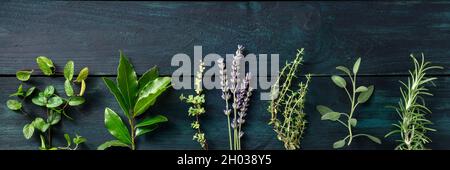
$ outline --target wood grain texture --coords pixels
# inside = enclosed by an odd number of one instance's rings
[[[193,45],[203,45],[203,54],[215,53],[223,55],[234,53],[237,43],[246,44],[248,52],[258,54],[280,54],[281,63],[293,57],[297,48],[306,48],[306,72],[324,75],[333,74],[336,64],[349,65],[358,57],[363,57],[365,62],[370,63],[361,73],[368,75],[402,75],[407,74],[410,53],[424,52],[430,60],[447,68],[450,66],[450,4],[446,2],[263,2],[90,2],[83,1],[67,2],[37,2],[4,1],[0,3],[0,75],[13,75],[19,66],[34,67],[34,58],[39,55],[45,55],[54,59],[57,65],[63,66],[67,58],[72,58],[77,64],[91,66],[91,72],[97,75],[114,75],[117,62],[118,50],[122,49],[133,58],[137,71],[141,73],[153,65],[163,66],[162,73],[169,76],[176,68],[170,66],[171,57],[178,53],[185,53],[193,57]],[[450,74],[447,69],[433,74]]]
[[[320,115],[315,109],[316,105],[321,104],[329,106],[335,110],[345,112],[349,106],[344,91],[335,86],[328,77],[314,77],[312,81],[310,92],[307,96],[306,112],[308,116],[308,127],[301,145],[303,149],[331,149],[333,142],[346,135],[346,129],[335,122],[321,121]],[[70,115],[74,117],[75,121],[64,120],[61,126],[62,130],[55,133],[56,137],[55,144],[64,145],[63,133],[77,133],[86,137],[88,141],[83,149],[94,149],[103,142],[113,138],[104,127],[103,118],[105,107],[110,107],[120,113],[120,109],[112,95],[108,93],[100,78],[88,78],[88,89],[86,93],[87,102],[83,107],[72,110]],[[169,122],[151,134],[139,139],[138,149],[199,149],[198,144],[191,140],[193,132],[190,128],[190,121],[187,115],[187,106],[179,101],[179,95],[192,93],[192,91],[178,90],[169,90],[161,97],[156,106],[150,109],[146,114],[163,114],[169,118]],[[375,93],[369,103],[360,106],[356,115],[358,122],[356,132],[366,132],[382,138],[392,128],[391,124],[398,119],[393,110],[383,107],[389,105],[394,105],[398,102],[400,94],[398,80],[405,78],[396,76],[383,78],[373,77],[360,77],[360,85],[375,84]],[[431,88],[435,96],[430,98],[426,98],[428,105],[434,113],[428,116],[435,124],[432,127],[438,130],[429,134],[433,142],[427,146],[433,149],[450,149],[450,106],[448,102],[450,92],[449,88],[450,78],[442,77],[435,82],[438,88]],[[251,103],[247,123],[245,127],[246,134],[243,144],[245,149],[283,149],[281,143],[276,139],[271,127],[267,125],[270,116],[266,109],[269,102],[259,100],[259,91],[257,91]],[[6,108],[6,97],[1,97],[0,102],[0,149],[37,149],[39,144],[37,138],[26,140],[22,134],[22,126],[29,122],[27,118]],[[211,149],[227,149],[228,145],[226,118],[223,114],[223,102],[220,98],[220,91],[212,90],[206,92],[207,103],[206,107],[207,113],[202,121]],[[349,149],[393,149],[395,145],[394,138],[383,139],[384,144],[380,145],[372,143],[366,139],[356,139]],[[13,78],[0,78],[0,94],[8,94],[14,92],[18,82]],[[39,78],[34,84],[42,89],[46,83],[56,84],[57,91],[63,90],[63,78]],[[39,113],[40,109],[32,108],[33,112]]]

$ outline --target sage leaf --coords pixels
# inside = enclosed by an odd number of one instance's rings
[[[23,128],[23,132],[24,136],[26,139],[30,139],[34,133],[34,126],[31,124],[26,124]]]
[[[140,127],[136,128],[136,137],[141,136],[154,130],[158,127],[157,125],[154,125],[150,126]]]
[[[74,62],[72,61],[68,61],[64,68],[64,76],[66,80],[71,81],[72,81],[74,73]]]
[[[165,116],[159,115],[156,116],[148,117],[138,123],[137,123],[135,127],[137,128],[147,126],[154,125],[158,123],[167,122],[168,120]]]
[[[362,86],[358,87],[355,91],[356,92],[363,92],[368,90],[368,88],[364,86]]]
[[[86,85],[85,80],[82,80],[81,82],[81,86],[79,96],[83,96],[84,94],[86,89]]]
[[[74,91],[72,86],[70,80],[66,80],[64,84],[64,89],[67,96],[69,96],[69,97],[74,95]]]
[[[358,71],[360,66],[361,60],[361,58],[358,58],[353,67],[353,73],[356,74],[357,74]]]
[[[47,98],[44,96],[43,92],[40,92],[39,95],[33,98],[32,99],[32,103],[34,103],[36,105],[41,106],[45,106],[47,102]]]
[[[123,141],[115,140],[111,140],[113,141],[108,141],[104,143],[99,146],[98,146],[97,150],[104,150],[110,147],[131,147],[127,144],[122,142]]]
[[[47,102],[46,107],[49,108],[54,108],[58,107],[63,104],[63,102],[62,98],[58,97],[59,96],[53,96],[55,97],[51,97]]]
[[[87,79],[89,72],[89,71],[88,67],[86,67],[82,69],[78,75],[77,79],[74,81],[80,83],[85,80]]]
[[[54,94],[55,89],[54,86],[47,86],[44,91],[44,95],[45,97],[49,97]]]
[[[34,92],[35,88],[36,87],[32,87],[28,89],[25,96],[28,97],[29,96]]]
[[[372,85],[368,87],[368,90],[363,92],[359,94],[358,99],[357,98],[358,103],[365,103],[371,96],[374,90],[374,86]]]
[[[381,144],[382,143],[380,139],[374,136],[366,134],[363,134],[366,136],[371,140],[376,143],[379,144]]]
[[[159,72],[157,67],[155,66],[154,66],[142,75],[138,81],[139,90],[137,91],[141,91],[145,86],[146,85],[155,79],[159,76]]]
[[[49,127],[50,125],[45,122],[42,118],[39,117],[35,119],[32,123],[34,127],[35,128],[42,132],[46,132],[46,131]]]
[[[138,82],[136,74],[133,67],[121,50],[120,53],[120,59],[118,68],[117,83],[118,88],[121,92],[125,101],[130,108],[134,107],[137,95],[138,87]]]
[[[345,79],[340,76],[336,75],[333,75],[331,78],[334,83],[339,87],[344,88],[346,87],[346,83]]]
[[[333,148],[335,149],[342,148],[345,144],[345,140],[340,140],[338,141],[333,144]]]
[[[49,125],[54,125],[60,122],[61,118],[61,114],[55,111],[50,111],[50,113],[47,119],[47,123],[51,124]]]
[[[27,81],[29,80],[31,75],[33,71],[34,70],[28,71],[24,70],[26,71],[20,71],[16,72],[16,78],[21,81]]]
[[[110,133],[112,135],[122,142],[128,145],[132,144],[131,143],[131,136],[127,128],[121,118],[114,111],[109,108],[106,108],[105,111],[105,123],[106,127]]]
[[[69,99],[68,105],[69,104],[71,106],[78,106],[84,103],[85,103],[85,99],[83,97],[75,96],[70,98]]]
[[[321,115],[325,115],[326,113],[333,112],[333,110],[325,106],[321,105],[317,105],[316,108],[317,112],[318,110]]]
[[[119,104],[119,105],[127,117],[129,117],[130,116],[129,111],[129,107],[125,101],[123,97],[115,83],[111,80],[107,78],[103,78],[103,80],[105,84],[108,88],[111,93],[112,93]]]
[[[351,73],[350,70],[346,67],[344,66],[337,66],[336,69],[341,71],[349,75],[350,77]]]
[[[354,127],[357,125],[357,119],[353,118],[351,118],[350,121],[351,126]]]
[[[337,121],[340,117],[342,113],[334,112],[329,112],[325,114],[321,117],[321,120],[326,120]]]
[[[22,107],[22,103],[18,102],[20,101],[14,100],[8,100],[7,103],[7,107],[11,110],[12,110],[16,111],[21,109]]]
[[[153,81],[145,86],[141,92],[140,92],[138,100],[134,108],[134,117],[138,116],[143,113],[151,106],[154,104],[158,96],[162,94],[169,86],[171,82],[171,78],[169,77],[160,77],[158,78],[157,78]]]
[[[44,74],[45,75],[49,76],[54,74],[54,66],[52,61],[46,57],[44,56],[41,56],[37,57],[36,61],[38,65],[38,66],[40,69]]]

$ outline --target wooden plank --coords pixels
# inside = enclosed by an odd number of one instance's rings
[[[348,107],[345,94],[342,90],[334,86],[329,77],[314,77],[307,98],[306,110],[309,122],[305,137],[301,144],[304,149],[330,149],[333,142],[346,135],[346,130],[334,122],[320,121],[320,115],[315,110],[315,106],[319,104],[327,105],[338,111],[345,112]],[[55,133],[56,137],[55,144],[65,145],[62,136],[64,132],[77,133],[88,138],[88,142],[82,149],[94,149],[102,142],[113,139],[104,127],[103,116],[105,107],[110,107],[118,112],[120,110],[113,97],[107,90],[99,77],[92,77],[88,79],[87,102],[85,106],[73,110],[70,114],[76,120],[72,122],[65,120],[59,128],[63,129]],[[190,121],[186,114],[187,108],[178,98],[181,93],[188,94],[193,91],[179,90],[169,90],[147,114],[164,114],[169,118],[169,122],[151,134],[138,140],[139,149],[199,149],[198,144],[191,140],[193,132],[190,128]],[[375,94],[368,104],[361,105],[356,115],[359,127],[356,131],[369,133],[379,137],[383,136],[392,129],[391,123],[397,121],[397,116],[393,110],[384,107],[388,105],[395,105],[400,96],[398,79],[405,81],[404,77],[391,76],[387,77],[359,77],[361,85],[375,84]],[[12,77],[0,77],[0,92],[3,96],[0,100],[0,149],[38,149],[38,139],[26,140],[22,134],[22,126],[29,122],[24,116],[8,110],[5,104],[7,99],[6,95],[14,92],[19,82]],[[431,88],[435,96],[426,98],[428,107],[434,112],[428,117],[435,123],[432,127],[438,130],[429,134],[433,142],[428,146],[432,149],[449,149],[450,135],[450,114],[449,96],[450,77],[440,77],[436,82],[437,88]],[[268,102],[259,100],[259,91],[257,91],[252,101],[245,130],[244,149],[283,149],[281,144],[275,137],[274,133],[267,123],[270,116],[266,110]],[[211,149],[227,149],[228,145],[226,119],[222,112],[223,106],[219,90],[207,91],[207,113],[202,122],[204,128],[208,137]],[[365,139],[355,140],[350,149],[393,149],[395,145],[394,138],[383,139],[383,145],[374,144]],[[56,89],[62,91],[63,78],[34,78],[32,83],[42,88],[47,83],[57,84]],[[34,113],[39,113],[40,109],[31,109]]]
[[[241,43],[247,46],[248,52],[258,54],[280,54],[280,62],[290,59],[295,55],[297,48],[306,47],[305,72],[327,75],[334,73],[335,65],[351,65],[357,57],[362,56],[366,66],[360,73],[368,75],[386,74],[393,75],[406,74],[410,65],[408,55],[412,53],[424,52],[429,60],[449,69],[450,43],[450,4],[446,2],[263,2],[83,2],[25,2],[5,1],[0,3],[0,75],[13,75],[17,69],[35,67],[34,58],[39,55],[45,55],[54,59],[56,64],[62,67],[69,58],[74,60],[78,66],[89,66],[94,75],[114,75],[118,59],[118,50],[123,49],[132,59],[139,74],[155,64],[162,67],[162,74],[169,75],[178,67],[170,67],[171,57],[178,53],[185,53],[192,57],[194,45],[203,45],[203,54],[216,53],[222,55],[234,52],[237,44]],[[447,69],[433,74],[450,74]]]

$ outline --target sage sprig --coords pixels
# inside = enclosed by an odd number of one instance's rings
[[[105,125],[108,130],[117,140],[113,140],[105,142],[96,149],[103,150],[110,147],[127,147],[133,150],[136,150],[136,138],[153,131],[157,128],[159,123],[169,121],[166,117],[161,115],[157,115],[144,118],[137,120],[141,115],[146,112],[149,107],[153,106],[159,96],[171,86],[170,84],[171,80],[170,77],[159,77],[158,69],[154,67],[147,71],[138,79],[135,71],[132,65],[126,56],[120,50],[120,59],[117,71],[117,76],[116,83],[108,78],[103,78],[105,84],[113,95],[121,108],[125,117],[128,119],[126,124],[116,112],[109,108],[105,108]],[[126,125],[128,122],[128,128]]]
[[[373,85],[367,87],[365,86],[356,86],[357,78],[357,73],[358,73],[361,61],[359,57],[353,66],[352,74],[349,69],[343,66],[336,67],[336,69],[348,75],[351,82],[351,90],[348,89],[346,80],[342,77],[338,75],[333,75],[331,78],[335,85],[339,87],[344,89],[350,101],[350,111],[347,113],[338,112],[334,111],[328,107],[319,104],[316,108],[321,115],[321,120],[326,120],[338,122],[347,128],[348,132],[347,136],[337,141],[332,145],[335,149],[344,147],[345,145],[350,146],[354,138],[359,137],[366,137],[376,143],[381,144],[381,140],[374,136],[367,134],[353,134],[352,129],[357,126],[357,120],[354,116],[356,109],[358,105],[367,102],[373,93],[374,89]]]
[[[291,62],[287,63],[282,69],[275,83],[271,88],[271,101],[268,110],[271,115],[269,125],[272,125],[277,135],[278,140],[282,141],[286,150],[294,150],[300,148],[300,141],[305,131],[307,122],[306,119],[306,114],[304,111],[304,106],[306,99],[306,95],[311,78],[309,74],[306,77],[306,82],[302,82],[298,84],[298,88],[293,87],[292,83],[296,78],[299,68],[303,61],[304,50],[303,48],[298,51],[295,59]]]
[[[25,90],[22,83],[20,84],[16,92],[10,95],[10,97],[16,97],[20,100],[12,99],[7,101],[7,107],[12,110],[19,111],[31,119],[31,122],[27,124],[23,127],[23,134],[26,139],[30,139],[35,134],[39,134],[41,143],[40,150],[72,149],[71,150],[77,149],[79,144],[83,143],[87,140],[80,136],[76,135],[76,137],[72,139],[76,146],[71,149],[69,144],[67,147],[52,147],[52,130],[53,126],[61,122],[62,115],[69,119],[73,119],[67,115],[67,110],[71,107],[78,106],[85,103],[85,99],[82,97],[86,88],[85,80],[88,78],[88,67],[83,68],[80,72],[76,81],[72,81],[74,73],[74,61],[68,61],[64,69],[64,76],[66,80],[64,84],[64,87],[67,97],[63,97],[57,93],[55,88],[52,84],[48,86],[42,91],[33,86]],[[56,68],[51,60],[47,57],[43,56],[36,57],[36,62],[41,72],[47,76],[52,76],[56,74]],[[31,100],[32,103],[45,109],[45,114],[35,114],[25,111],[24,104],[26,100]],[[27,82],[30,78],[31,74],[36,71],[33,69],[31,70],[21,70],[16,73],[16,78],[23,83]],[[74,94],[73,86],[77,83],[80,83],[80,93]],[[64,134],[67,141],[71,140],[68,134]]]
[[[437,131],[428,126],[433,123],[425,117],[433,112],[425,105],[425,102],[423,96],[433,96],[426,87],[427,84],[432,84],[432,82],[438,78],[434,77],[426,77],[427,71],[434,69],[443,69],[443,67],[437,66],[432,66],[430,62],[425,62],[424,56],[422,52],[422,57],[420,62],[411,54],[410,56],[414,64],[414,69],[409,71],[410,75],[408,79],[407,83],[400,81],[403,86],[399,89],[402,95],[401,99],[398,103],[398,107],[393,107],[399,116],[400,119],[397,124],[392,124],[396,129],[387,134],[386,137],[395,134],[399,134],[401,139],[397,140],[398,144],[395,149],[400,150],[422,150],[427,149],[424,145],[432,141],[426,134],[430,131]]]
[[[192,105],[188,110],[188,114],[190,117],[194,117],[195,120],[191,123],[191,126],[196,132],[193,137],[193,140],[196,140],[204,150],[208,150],[208,146],[204,132],[201,130],[200,123],[200,116],[204,114],[206,112],[204,106],[203,106],[205,102],[205,95],[203,94],[202,83],[203,74],[205,67],[204,68],[204,63],[200,60],[199,69],[194,79],[195,92],[195,96],[190,94],[187,98],[183,95],[180,96],[180,100]]]

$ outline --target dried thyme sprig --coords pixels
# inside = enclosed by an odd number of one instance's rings
[[[193,105],[189,108],[188,113],[188,115],[195,118],[195,119],[191,124],[191,126],[196,132],[193,137],[193,140],[196,140],[201,146],[204,150],[207,150],[208,148],[205,135],[202,131],[200,125],[200,121],[199,117],[205,113],[205,109],[203,106],[205,102],[205,97],[203,93],[202,86],[202,75],[205,69],[204,64],[202,61],[200,61],[198,73],[197,71],[194,81],[195,91],[196,95],[189,95],[187,98],[182,95],[180,97],[181,100],[187,103]]]
[[[272,125],[277,135],[278,140],[282,141],[286,150],[294,150],[300,148],[300,140],[302,137],[307,124],[306,115],[304,112],[304,108],[305,98],[310,80],[310,74],[306,76],[307,80],[305,83],[301,82],[298,86],[298,89],[292,89],[292,81],[297,77],[295,76],[298,72],[298,67],[303,63],[304,50],[303,48],[298,51],[295,59],[291,62],[286,64],[281,71],[277,80],[271,89],[271,96],[272,98],[268,110],[271,114],[271,119],[268,125]]]
[[[357,74],[361,63],[361,58],[358,58],[353,67],[353,75],[347,67],[341,66],[336,67],[336,69],[341,71],[346,74],[347,74],[351,82],[351,91],[347,88],[347,84],[345,79],[338,75],[333,75],[331,78],[335,85],[345,90],[349,98],[350,102],[350,109],[349,113],[342,113],[334,111],[327,107],[319,104],[316,108],[322,116],[320,120],[326,120],[338,122],[347,128],[348,132],[347,136],[337,141],[332,145],[335,149],[344,147],[345,145],[349,146],[352,142],[353,138],[358,137],[366,137],[376,143],[381,144],[381,140],[371,135],[367,134],[353,134],[353,127],[356,127],[357,123],[357,119],[354,116],[357,106],[364,103],[368,101],[372,94],[375,87],[372,85],[368,87],[362,86],[356,87]],[[344,121],[339,119],[343,117]],[[359,93],[358,97],[355,96]]]
[[[396,124],[392,124],[397,128],[386,135],[387,138],[390,135],[399,133],[402,140],[397,140],[399,143],[395,149],[400,150],[421,150],[426,149],[425,145],[431,141],[427,134],[428,131],[436,131],[427,126],[433,123],[425,117],[427,114],[431,114],[431,110],[426,107],[425,102],[422,96],[433,96],[425,86],[438,78],[434,77],[426,77],[426,71],[433,69],[443,69],[443,67],[437,66],[430,66],[431,62],[425,62],[424,56],[422,52],[422,59],[420,63],[412,54],[410,56],[414,64],[414,70],[409,71],[410,75],[407,84],[401,81],[399,82],[404,86],[400,90],[402,97],[398,104],[398,107],[394,107],[401,120]]]

